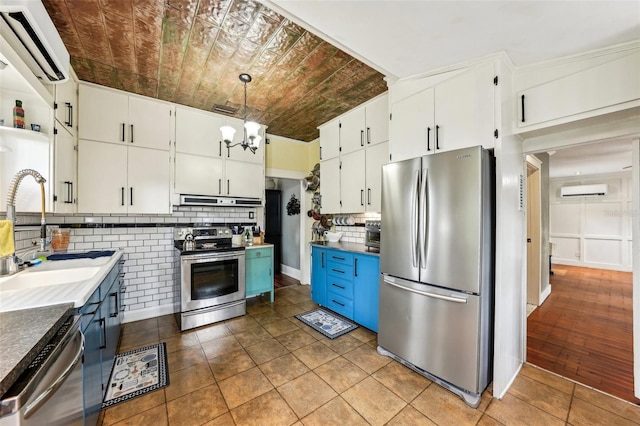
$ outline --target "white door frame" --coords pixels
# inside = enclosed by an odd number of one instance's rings
[[[541,219],[541,180],[540,171],[542,166],[542,162],[538,158],[533,155],[526,155],[527,166],[530,166],[536,170],[536,177],[535,177],[538,189],[537,194],[531,194],[530,191],[529,185],[526,186],[526,198],[527,206],[526,210],[527,232],[529,227],[530,219],[528,215],[530,195],[537,195],[536,206],[538,210],[538,214],[537,235],[534,236],[537,240],[536,244],[538,249],[538,261],[536,265],[530,265],[528,255],[527,258],[527,287],[526,298],[527,304],[530,303],[529,298],[530,285],[529,280],[529,268],[533,267],[537,268],[537,280],[538,278],[537,289],[538,289],[535,302],[536,306],[539,306],[541,302],[541,296],[540,292],[542,285],[542,274],[541,276],[543,258],[542,257],[542,235],[540,223]],[[529,180],[528,168],[527,169],[527,183]],[[526,334],[526,320],[525,322],[525,336]],[[527,253],[530,247],[527,245]]]

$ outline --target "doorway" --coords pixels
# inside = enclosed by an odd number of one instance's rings
[[[541,247],[542,243],[541,224],[541,162],[534,156],[528,155],[527,158],[527,225],[527,316],[531,314],[541,303],[541,274],[542,260]]]

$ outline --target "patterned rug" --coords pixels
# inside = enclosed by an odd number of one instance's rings
[[[102,405],[102,409],[106,408],[159,389],[169,385],[168,365],[166,359],[166,343],[162,342],[116,355],[106,393]]]
[[[359,327],[355,324],[335,313],[327,311],[321,308],[318,308],[311,311],[296,315],[294,316],[298,319],[330,339],[337,338]]]

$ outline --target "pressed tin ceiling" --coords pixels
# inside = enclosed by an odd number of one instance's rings
[[[383,75],[257,2],[247,0],[42,0],[71,56],[71,64],[81,80],[210,111],[219,105],[236,109],[234,116],[242,118],[243,87],[237,76],[244,71],[254,77],[247,90],[248,118],[267,125],[269,133],[303,141],[311,141],[318,137],[318,126],[387,90]]]

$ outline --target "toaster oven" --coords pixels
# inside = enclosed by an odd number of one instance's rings
[[[377,220],[365,221],[365,245],[369,251],[371,248],[380,249],[381,221]]]

